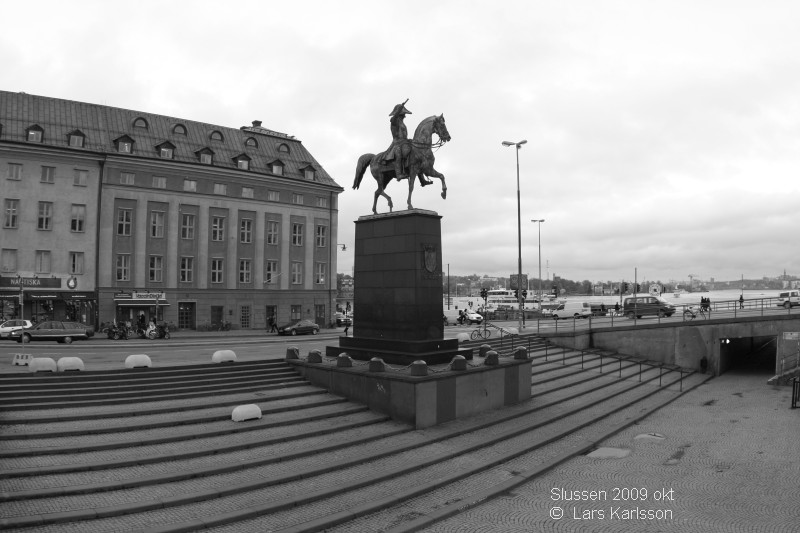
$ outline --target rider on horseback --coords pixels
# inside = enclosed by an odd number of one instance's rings
[[[384,153],[383,159],[386,164],[393,164],[395,169],[395,176],[398,181],[407,177],[403,171],[403,157],[402,150],[403,144],[408,142],[408,134],[404,121],[405,115],[412,113],[404,107],[408,100],[404,102],[396,105],[390,114],[390,128],[393,140],[390,146]]]

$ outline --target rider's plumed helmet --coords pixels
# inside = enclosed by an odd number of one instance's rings
[[[406,109],[404,103],[400,104],[397,104],[392,111],[389,116],[392,117],[399,115],[411,114],[413,113]]]

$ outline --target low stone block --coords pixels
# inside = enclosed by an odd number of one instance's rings
[[[456,355],[451,362],[451,370],[458,371],[463,371],[467,369],[467,363],[466,359],[462,356]]]
[[[12,361],[12,365],[17,366],[28,366],[33,358],[32,354],[15,353]]]
[[[352,358],[346,353],[341,353],[337,358],[337,367],[349,368],[353,366]]]
[[[299,348],[296,346],[289,346],[286,351],[286,355],[285,359],[292,359],[299,360],[300,356],[299,358],[300,353]]]
[[[410,367],[410,372],[412,376],[424,376],[428,375],[428,368],[426,362],[421,360],[417,360],[412,363]]]
[[[494,366],[499,364],[499,357],[496,351],[493,350],[486,353],[484,364]]]
[[[151,367],[152,365],[151,359],[148,355],[144,354],[132,354],[126,357],[125,364],[125,368],[129,369],[136,368]]]
[[[245,405],[241,405],[234,408],[232,414],[232,420],[235,422],[257,419],[261,419],[262,415],[260,407],[255,404],[247,404]]]
[[[57,364],[57,368],[59,372],[70,371],[81,371],[85,370],[83,362],[81,358],[77,357],[63,357],[58,360]]]
[[[29,366],[29,372],[57,372],[57,365],[54,359],[47,357],[35,357],[30,361]]]
[[[322,362],[322,358],[321,351],[319,350],[311,350],[308,355],[308,357],[307,361],[310,363],[320,363]]]
[[[459,343],[460,344],[469,341],[470,338],[468,333],[462,332],[457,334],[457,339]]]
[[[479,356],[481,357],[485,357],[488,352],[492,350],[491,346],[487,344],[484,344],[479,347]]]
[[[369,362],[368,368],[369,372],[385,372],[386,368],[384,361],[377,357],[373,357]]]
[[[527,348],[522,346],[518,347],[514,350],[514,359],[521,360],[525,360],[528,358],[527,353]]]
[[[234,351],[225,349],[227,350],[216,350],[212,356],[212,363],[231,362],[236,362],[237,357]]]

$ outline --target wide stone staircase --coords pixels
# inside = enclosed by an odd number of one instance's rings
[[[235,532],[292,531],[422,531],[441,520],[499,496],[584,451],[707,380],[706,376],[614,354],[558,348],[535,336],[486,342],[506,358],[522,343],[532,359],[531,399],[520,404],[419,431],[311,385],[281,360],[154,369],[63,374],[21,374],[0,376],[0,529],[35,532],[176,531],[214,530]],[[244,404],[259,404],[263,418],[238,423],[230,420],[233,407]]]

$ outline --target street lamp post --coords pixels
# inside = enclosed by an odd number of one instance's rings
[[[515,146],[516,160],[517,188],[518,226],[518,276],[517,283],[519,310],[519,330],[522,331],[522,322],[523,304],[521,282],[522,277],[521,254],[521,204],[520,197],[519,174],[519,151],[522,145],[528,142],[526,140],[522,140],[518,142],[502,141],[502,145],[507,147],[511,146]]]
[[[541,225],[546,219],[534,219],[530,221],[538,224],[538,242],[539,282],[539,292],[538,296],[539,302],[539,308],[541,312],[542,306],[542,287],[541,264]]]

